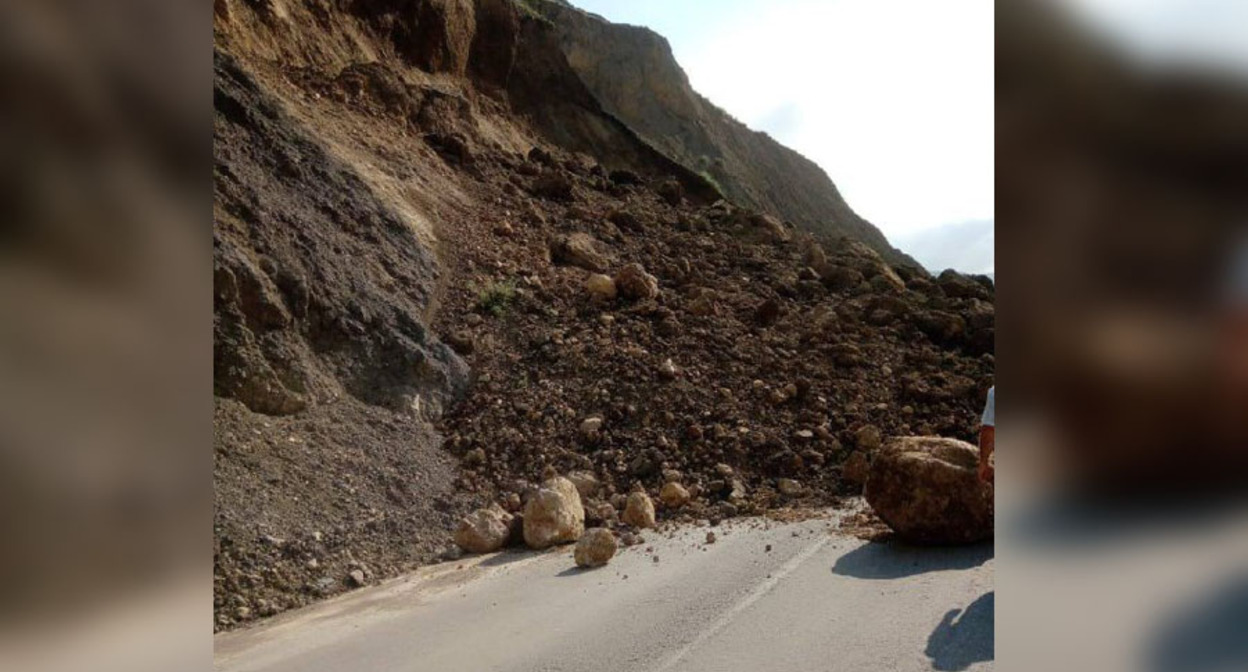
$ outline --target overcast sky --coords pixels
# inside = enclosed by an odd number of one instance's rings
[[[993,8],[988,0],[601,0],[572,0],[573,4],[617,22],[648,26],[666,37],[695,89],[749,126],[763,131],[821,165],[856,211],[879,227],[890,241],[935,271],[948,267],[975,273],[994,271],[993,131]]]

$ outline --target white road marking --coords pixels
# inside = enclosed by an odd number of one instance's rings
[[[693,640],[677,650],[650,672],[667,672],[673,668],[690,653],[724,629],[736,616],[756,602],[803,563],[820,550],[832,539],[828,535],[822,538],[790,559],[757,586],[753,590],[707,627]]]

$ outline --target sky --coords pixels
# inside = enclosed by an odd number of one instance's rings
[[[950,267],[969,273],[994,272],[993,99],[993,2],[982,0],[571,0],[575,5],[616,22],[647,26],[668,38],[677,59],[697,91],[752,128],[763,131],[821,165],[853,209],[882,230],[891,242],[935,272]]]

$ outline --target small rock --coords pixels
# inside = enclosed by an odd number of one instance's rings
[[[674,179],[669,179],[660,184],[656,190],[659,196],[667,203],[672,206],[677,206],[681,204],[684,196],[684,190],[680,182]]]
[[[473,467],[483,464],[486,459],[486,452],[481,448],[476,448],[465,453],[463,460],[464,466]]]
[[[777,483],[777,487],[780,493],[787,497],[799,497],[803,492],[803,487],[798,481],[788,478],[780,478]]]
[[[668,358],[659,367],[659,374],[662,379],[667,380],[673,380],[680,374],[672,359]]]
[[[454,542],[462,549],[471,553],[489,553],[499,550],[506,543],[510,530],[511,515],[498,508],[490,508],[477,510],[462,519],[453,536]]]
[[[590,295],[593,300],[604,303],[614,301],[617,297],[619,292],[615,281],[609,276],[603,274],[595,273],[588,277],[585,284],[586,290]]]
[[[581,497],[585,499],[595,497],[601,486],[600,482],[592,473],[585,471],[571,472],[567,475],[567,479],[573,483]]]
[[[635,528],[641,529],[652,528],[656,526],[655,509],[652,499],[644,492],[636,491],[628,494],[624,512],[621,518],[623,522]]]
[[[573,183],[567,176],[560,172],[551,170],[543,173],[534,180],[531,190],[536,195],[553,200],[569,201],[574,199]]]
[[[868,425],[859,429],[855,435],[856,443],[859,449],[869,452],[875,451],[881,446],[882,440],[882,434],[880,429],[873,425]]]
[[[715,543],[717,539],[716,535],[714,531],[708,531],[706,535],[705,542],[707,544],[711,544]]]
[[[657,298],[659,292],[658,279],[648,273],[641,265],[636,263],[632,263],[627,265],[618,272],[614,278],[619,294],[627,299],[637,301]]]
[[[590,416],[582,421],[578,429],[582,439],[591,442],[596,441],[600,436],[600,431],[603,424],[603,419],[598,416]]]
[[[602,528],[596,528],[585,531],[576,544],[574,552],[574,559],[577,565],[585,568],[600,567],[606,565],[614,555],[617,549],[617,543],[615,537],[609,530]]]
[[[473,354],[475,350],[475,340],[472,334],[467,331],[458,331],[447,335],[443,340],[458,354],[464,356]]]
[[[606,270],[608,266],[608,261],[605,255],[599,249],[601,244],[590,235],[580,232],[557,238],[551,244],[551,258],[557,263],[578,267],[594,272],[601,272]]]
[[[349,572],[348,576],[348,580],[350,584],[356,587],[361,587],[366,585],[366,578],[364,572],[358,568]]]
[[[665,506],[675,509],[685,506],[690,500],[690,494],[687,489],[678,483],[674,482],[667,482],[661,489],[659,497]]]
[[[732,467],[723,463],[719,463],[714,467],[717,473],[724,478],[731,478],[735,473]]]

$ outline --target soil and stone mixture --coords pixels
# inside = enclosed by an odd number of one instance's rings
[[[994,286],[988,278],[929,273],[911,265],[889,265],[873,248],[848,239],[820,241],[769,214],[738,207],[600,110],[564,60],[551,26],[506,0],[296,4],[218,1],[216,7],[214,231],[215,626],[229,628],[455,555],[451,533],[467,512],[494,504],[516,512],[549,471],[567,475],[585,496],[586,525],[632,533],[620,520],[629,493],[640,488],[654,499],[660,524],[816,509],[861,491],[853,465],[890,435],[931,434],[972,440],[993,369]]]
[[[854,450],[874,451],[883,436],[919,434],[975,439],[979,410],[993,372],[992,283],[950,273],[934,279],[915,269],[896,271],[865,247],[850,241],[830,252],[771,218],[720,202],[708,205],[685,201],[673,181],[614,180],[587,167],[537,149],[528,158],[480,157],[477,168],[504,184],[494,209],[469,226],[455,260],[456,273],[470,280],[451,288],[434,327],[469,361],[475,379],[466,396],[439,425],[450,451],[462,459],[457,488],[486,494],[512,508],[539,482],[545,468],[594,478],[586,509],[593,522],[615,523],[610,512],[593,520],[605,502],[618,511],[630,489],[644,488],[658,501],[663,484],[675,480],[692,494],[692,502],[677,509],[660,509],[660,519],[716,519],[792,505],[831,506],[861,485],[842,478],[841,465]],[[614,276],[615,288],[598,289],[598,276]],[[544,190],[553,181],[565,187],[556,194]]]

